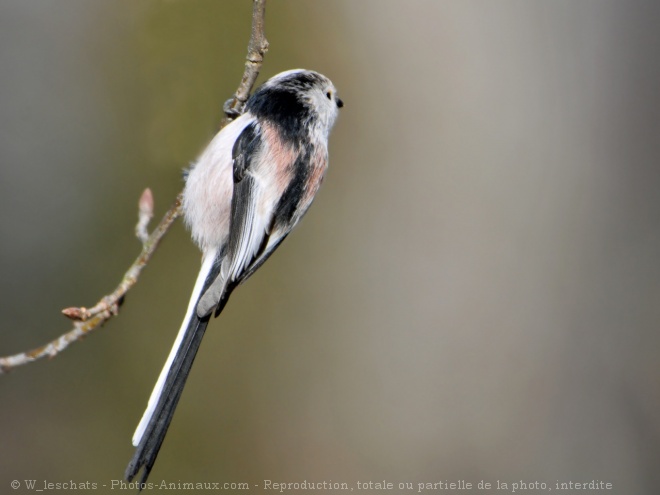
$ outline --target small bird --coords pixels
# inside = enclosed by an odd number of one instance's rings
[[[182,205],[185,221],[203,254],[201,267],[184,320],[132,440],[136,450],[124,474],[129,482],[143,469],[139,485],[144,486],[164,439],[211,315],[219,316],[233,290],[255,272],[269,257],[305,214],[319,189],[328,165],[328,137],[343,103],[331,81],[317,72],[297,69],[280,73],[259,87],[245,104],[245,112],[221,130],[213,139],[187,174]]]

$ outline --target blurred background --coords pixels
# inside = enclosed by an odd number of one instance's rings
[[[506,481],[606,481],[622,494],[655,494],[660,483],[660,333],[660,97],[660,3],[649,1],[355,1],[315,2],[281,0],[267,5],[266,30],[270,45],[260,81],[288,68],[306,67],[331,76],[345,104],[330,140],[331,167],[318,198],[302,224],[263,268],[234,294],[223,315],[212,323],[150,480],[226,482],[301,481],[365,482]],[[250,26],[251,2],[169,1],[0,0],[0,356],[42,345],[71,327],[58,311],[67,306],[90,306],[114,288],[141,248],[133,233],[141,190],[152,187],[159,217],[182,188],[182,171],[212,137],[221,119],[221,106],[240,82]],[[10,480],[107,483],[120,478],[133,451],[130,440],[183,317],[201,256],[180,222],[169,234],[114,321],[53,360],[35,363],[0,377],[0,491],[8,493]]]

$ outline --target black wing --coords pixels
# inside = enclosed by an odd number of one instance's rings
[[[258,213],[257,206],[260,195],[264,193],[263,187],[260,187],[253,173],[264,145],[261,129],[258,123],[254,122],[244,129],[236,141],[232,149],[234,185],[231,206],[230,232],[226,252],[219,275],[203,295],[197,307],[197,316],[204,317],[216,309],[216,316],[224,306],[232,290],[241,280],[242,273],[260,253],[268,239],[268,232],[272,219],[272,215]]]

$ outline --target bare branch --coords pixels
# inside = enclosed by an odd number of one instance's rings
[[[47,344],[27,352],[0,358],[0,375],[17,366],[29,363],[44,357],[53,357],[73,343],[101,326],[112,317],[117,315],[124,296],[136,283],[141,272],[153,255],[162,239],[181,212],[181,195],[179,195],[173,206],[168,210],[159,224],[153,232],[143,243],[142,251],[130,267],[117,287],[112,293],[104,297],[92,308],[77,307],[63,309],[62,313],[71,319],[76,320],[73,329]]]
[[[26,364],[45,357],[54,357],[73,343],[100,327],[107,321],[117,315],[125,294],[137,283],[140,274],[155,252],[160,242],[175,221],[181,214],[182,194],[179,194],[173,206],[169,209],[153,232],[149,235],[147,230],[148,224],[153,216],[153,195],[147,188],[140,197],[138,221],[135,231],[138,238],[142,243],[142,251],[124,275],[123,279],[112,293],[101,298],[99,302],[91,308],[73,307],[62,310],[63,314],[74,321],[73,329],[47,344],[33,350],[0,358],[0,375],[18,366]],[[253,0],[253,7],[251,36],[249,41],[244,73],[240,84],[233,97],[224,104],[225,118],[222,122],[220,128],[226,125],[241,114],[260,71],[268,45],[264,31],[266,0]]]
[[[253,0],[253,6],[251,35],[248,47],[248,53],[246,57],[245,68],[243,76],[240,85],[232,98],[226,101],[223,107],[226,116],[221,125],[222,128],[242,113],[246,102],[251,92],[260,71],[263,62],[264,56],[268,49],[269,44],[265,36],[264,26],[265,20],[265,10],[266,0]]]

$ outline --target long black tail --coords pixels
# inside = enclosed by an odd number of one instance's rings
[[[126,469],[125,478],[131,482],[139,471],[144,468],[139,483],[141,488],[148,478],[166,434],[208,324],[211,314],[202,318],[197,317],[196,307],[200,297],[217,276],[220,269],[220,262],[212,253],[204,262],[192,295],[187,314],[170,356],[171,364],[166,364],[152,395],[149,405],[134,437],[135,452]],[[152,401],[157,402],[153,406]]]
[[[139,482],[141,486],[146,480],[153,466],[173,416],[191,368],[209,321],[210,316],[200,319],[194,314],[189,323],[188,328],[180,345],[179,350],[171,366],[159,400],[125,473],[126,479],[131,482],[141,468],[144,468]]]

